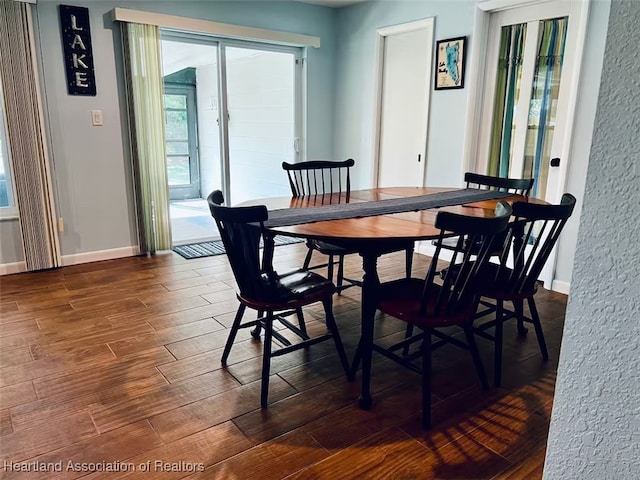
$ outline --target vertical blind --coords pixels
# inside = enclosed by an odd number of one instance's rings
[[[169,199],[165,143],[165,132],[163,98],[163,84],[160,47],[160,35],[158,26],[129,23],[122,23],[122,29],[125,69],[131,136],[133,169],[136,185],[136,201],[140,248],[142,252],[154,253],[158,250],[171,249],[171,236],[169,210]]]
[[[509,168],[514,128],[513,119],[518,101],[520,80],[521,81],[523,54],[526,32],[526,24],[517,24],[503,27],[501,31],[501,37],[497,76],[492,133],[490,147],[488,174],[496,176],[507,177],[509,173]]]
[[[56,229],[50,170],[44,138],[44,129],[37,73],[34,61],[32,19],[29,5],[11,1],[0,1],[0,70],[6,117],[6,132],[14,176],[14,185],[27,270],[37,270],[55,267],[61,263]]]
[[[532,89],[531,102],[529,108],[529,118],[525,148],[524,176],[536,178],[532,193],[536,197],[545,198],[551,147],[555,125],[557,100],[559,96],[560,82],[564,53],[567,25],[567,18],[560,18],[541,22],[534,78]]]

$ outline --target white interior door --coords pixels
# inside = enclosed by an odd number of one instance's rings
[[[421,21],[387,28],[377,31],[382,37],[382,47],[379,138],[377,167],[377,186],[423,186],[425,181],[426,145],[428,118],[433,43],[433,18]]]

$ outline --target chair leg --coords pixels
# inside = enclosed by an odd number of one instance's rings
[[[260,338],[262,327],[260,323],[258,323],[250,332],[251,336],[255,339],[260,339]],[[259,318],[263,317],[264,313],[264,311],[260,310],[258,310],[257,314],[257,318]]]
[[[355,378],[355,376],[359,368],[361,360],[362,355],[361,354],[361,343],[358,343],[353,359],[351,367],[350,372],[349,378]]]
[[[349,365],[344,348],[332,310],[332,301],[330,298],[322,301],[325,312],[326,324],[328,329],[331,333],[342,365],[349,382],[353,380],[354,376]]]
[[[261,390],[261,407],[266,409],[268,401],[269,379],[272,342],[273,318],[273,311],[267,312],[267,317],[265,321],[265,339],[263,343],[263,362],[262,367]]]
[[[337,275],[336,284],[338,295],[340,295],[342,290],[341,286],[342,287],[344,279],[344,255],[339,255],[338,268]],[[332,275],[329,278],[331,281]]]
[[[488,382],[484,367],[482,362],[473,330],[471,325],[464,328],[467,344],[469,348],[476,371],[482,387],[485,390],[489,388]]]
[[[494,346],[494,385],[498,388],[501,384],[502,362],[503,336],[503,300],[497,300],[496,305],[496,318]]]
[[[222,365],[225,366],[227,365],[227,360],[236,336],[244,313],[246,308],[245,304],[240,304],[235,317],[224,348],[221,360]]]
[[[424,334],[424,339],[421,346],[422,352],[422,427],[425,429],[431,429],[431,381],[432,359],[432,345],[431,330],[427,329]]]
[[[534,326],[539,345],[543,360],[547,361],[549,357],[545,340],[538,313],[533,297],[527,298],[532,317],[532,322]]]
[[[333,281],[334,264],[333,255],[329,255],[328,257],[327,276],[327,277],[329,281]]]
[[[524,318],[525,320],[524,313],[523,302],[524,301],[520,300],[513,301],[514,309],[516,313],[517,321],[517,328],[519,336],[527,336],[528,330],[524,325]]]
[[[301,267],[305,270],[307,270],[309,267],[313,252],[313,248],[312,248],[308,245],[307,244],[308,250],[303,263],[303,267]]]
[[[406,274],[406,278],[411,278],[412,268],[414,250],[414,246],[407,248],[405,253],[406,255],[405,262]]]
[[[413,324],[408,323],[406,328],[405,335],[405,339],[407,339],[413,335],[413,328],[414,328]],[[411,345],[407,344],[403,347],[403,355],[404,357],[408,356],[409,352],[410,346]]]
[[[298,319],[298,322],[300,330],[303,334],[305,340],[309,339],[304,318],[303,311],[301,307],[300,307],[296,309],[296,315]]]

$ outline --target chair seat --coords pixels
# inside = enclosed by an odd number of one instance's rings
[[[253,308],[264,310],[279,310],[293,308],[315,302],[333,294],[336,289],[335,285],[329,280],[322,276],[312,272],[299,269],[278,276],[275,285],[272,285],[267,276],[263,274],[263,281],[269,286],[264,289],[269,292],[269,299],[265,300],[249,298],[238,294],[238,298],[244,303]]]
[[[479,289],[481,296],[493,299],[507,301],[516,301],[526,299],[532,297],[537,292],[538,286],[538,282],[534,283],[531,288],[524,289],[520,293],[513,292],[511,277],[513,270],[509,268],[492,263],[488,263],[480,274]],[[440,277],[444,278],[450,268],[456,269],[459,266],[455,265],[447,267],[440,271]],[[498,269],[500,269],[500,273],[498,276]]]
[[[358,249],[354,248],[353,249],[336,245],[320,240],[310,240],[308,245],[322,253],[328,255],[343,255],[358,253]],[[414,242],[413,240],[404,240],[398,241],[380,242],[377,248],[380,254],[394,253],[395,252],[405,250],[408,248],[413,248]]]
[[[513,270],[509,268],[492,263],[488,263],[481,273],[480,291],[482,296],[498,300],[511,301],[517,301],[532,297],[537,291],[539,282],[535,282],[530,288],[525,288],[520,292],[514,292],[514,288],[512,279]]]
[[[435,304],[441,286],[434,284],[430,301],[427,306],[426,314],[420,314],[420,301],[424,286],[424,279],[406,278],[382,284],[379,288],[377,309],[402,321],[424,328],[440,328],[450,326],[461,326],[468,322],[475,306],[472,302],[452,314],[440,315],[435,314]]]
[[[323,254],[328,255],[346,255],[348,254],[357,253],[357,250],[352,250],[339,246],[320,240],[310,240],[309,243],[310,248],[313,248]]]

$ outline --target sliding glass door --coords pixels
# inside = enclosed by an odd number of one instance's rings
[[[228,117],[229,181],[230,200],[233,205],[250,199],[290,195],[290,187],[281,166],[282,162],[295,162],[297,158],[296,93],[296,65],[299,60],[297,52],[268,50],[225,45],[225,67]]]
[[[236,41],[216,40],[207,37],[165,32],[162,39],[166,147],[173,237],[175,244],[191,243],[215,236],[216,231],[204,200],[212,190],[221,189],[228,204],[233,205],[249,200],[290,194],[287,178],[281,167],[282,161],[295,162],[299,155],[301,96],[301,49]]]

